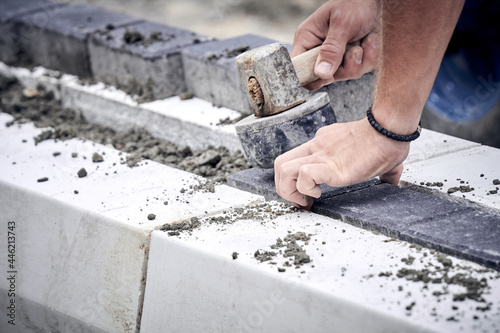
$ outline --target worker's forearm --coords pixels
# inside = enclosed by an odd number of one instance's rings
[[[414,131],[418,124],[424,104],[428,97],[439,68],[443,56],[463,6],[464,0],[404,0],[394,1],[381,0],[382,58],[377,73],[376,89],[374,103],[374,116],[383,127],[400,134],[408,134]]]

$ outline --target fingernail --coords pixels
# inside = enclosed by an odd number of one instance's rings
[[[357,65],[361,64],[362,60],[362,54],[361,52],[357,52],[356,54],[355,52],[355,60],[356,64],[359,64]]]
[[[372,37],[370,44],[371,44],[372,48],[377,49],[378,43],[378,36],[374,35],[376,36]]]
[[[323,61],[316,66],[316,67],[315,71],[318,76],[325,76],[330,75],[330,74],[332,70],[332,66],[330,63]]]

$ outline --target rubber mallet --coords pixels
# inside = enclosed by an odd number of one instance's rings
[[[250,50],[236,57],[236,62],[242,84],[248,88],[248,97],[254,113],[235,124],[236,131],[243,148],[247,160],[254,166],[262,168],[272,168],[276,157],[312,139],[319,128],[337,122],[327,93],[308,94],[302,86],[318,79],[314,73],[314,67],[319,51],[317,47],[291,59],[285,44],[281,43],[275,43]]]

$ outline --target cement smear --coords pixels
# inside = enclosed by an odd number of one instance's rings
[[[121,132],[94,124],[88,123],[83,116],[72,110],[62,108],[51,92],[47,92],[43,86],[38,86],[36,90],[30,89],[29,91],[23,88],[15,78],[0,77],[0,110],[13,116],[14,120],[6,124],[7,127],[17,123],[33,122],[37,127],[50,127],[34,139],[36,143],[46,140],[65,140],[75,138],[91,141],[106,145],[110,144],[115,148],[129,154],[125,162],[131,167],[136,166],[138,162],[148,159],[205,177],[212,181],[225,182],[228,175],[251,167],[241,152],[230,153],[225,147],[210,147],[204,150],[193,151],[188,147],[181,147],[167,141],[155,138],[148,133],[147,129],[137,129]],[[102,156],[96,155],[92,157],[95,162],[102,161]]]

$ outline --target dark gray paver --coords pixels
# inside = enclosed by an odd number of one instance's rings
[[[264,196],[266,200],[282,200],[276,193],[274,178],[274,169],[268,169],[253,168],[241,171],[229,176],[226,181],[228,185],[242,190]],[[344,187],[331,187],[324,184],[321,185],[322,193],[321,197],[316,200],[320,200],[350,192],[375,185],[380,184],[379,180],[374,178],[374,179]]]
[[[137,85],[148,91],[144,92],[145,101],[169,97],[186,91],[182,61],[180,50],[185,47],[211,40],[211,38],[188,31],[150,22],[141,22],[128,27],[103,30],[92,35],[89,42],[90,61],[93,75],[96,80],[117,86],[131,93],[137,90]],[[130,39],[134,36],[140,40],[134,41]]]
[[[449,216],[439,216],[422,222],[409,225],[407,229],[401,235],[402,239],[428,247],[434,248],[445,253],[461,257],[478,263],[485,266],[500,270],[500,213],[485,210],[485,209],[468,207],[465,211],[458,212]]]
[[[500,271],[500,215],[482,208],[475,207],[442,198],[434,195],[408,189],[401,188],[387,184],[381,184],[372,187],[319,201],[312,206],[312,211],[324,215],[340,219],[357,226],[382,233],[388,236],[408,241],[441,251],[457,257],[473,261]]]
[[[0,3],[0,22],[3,22],[23,14],[30,12],[44,10],[44,9],[59,5],[61,5],[51,0],[2,0]]]
[[[302,104],[272,117],[276,122],[271,124],[263,118],[257,118],[252,115],[239,122],[235,125],[239,140],[242,144],[245,155],[248,161],[254,166],[264,168],[273,168],[275,159],[280,155],[312,139],[320,127],[326,126],[336,122],[335,114],[325,93],[312,95],[309,100]],[[294,117],[294,109],[301,117]],[[303,114],[303,110],[307,110],[308,114]]]
[[[320,91],[326,91],[330,98],[330,103],[336,114],[338,122],[342,123],[361,119],[365,117],[367,109],[372,105],[372,95],[374,80],[374,73],[368,73],[356,80],[352,80],[335,82],[322,88]]]
[[[388,236],[411,242],[486,266],[500,271],[500,212],[475,205],[449,200],[440,196],[382,183],[376,179],[346,187],[335,188],[322,185],[322,197],[316,200],[311,210],[316,213],[338,219],[362,228],[382,233]],[[274,180],[274,170],[254,168],[239,172],[228,177],[228,185],[263,196],[268,200],[281,200],[275,191]]]
[[[245,114],[251,114],[251,109],[246,92],[241,85],[235,61],[235,57],[241,53],[245,46],[251,49],[257,47],[275,42],[274,40],[250,34],[220,41],[215,41],[192,46],[183,49],[182,54],[186,82],[188,90],[196,96],[211,102],[215,105],[227,107],[241,112]]]
[[[457,203],[440,199],[434,196],[388,184],[381,184],[357,191],[317,201],[313,206],[312,210],[319,214],[341,219],[356,226],[382,233],[389,236],[399,238],[401,232],[405,230],[410,225],[430,219],[436,216],[446,216],[463,211],[465,207]]]
[[[20,48],[28,62],[35,65],[39,65],[84,77],[91,77],[87,39],[89,35],[108,26],[118,27],[138,22],[138,20],[129,16],[106,11],[102,9],[87,5],[69,5],[44,11],[44,15],[40,17],[39,13],[23,15],[12,20],[17,24]]]
[[[19,52],[18,31],[16,30],[16,26],[12,21],[13,19],[23,15],[29,15],[34,19],[38,20],[42,18],[46,15],[46,10],[63,5],[50,0],[0,0],[0,60],[8,64],[15,64],[20,55]]]

